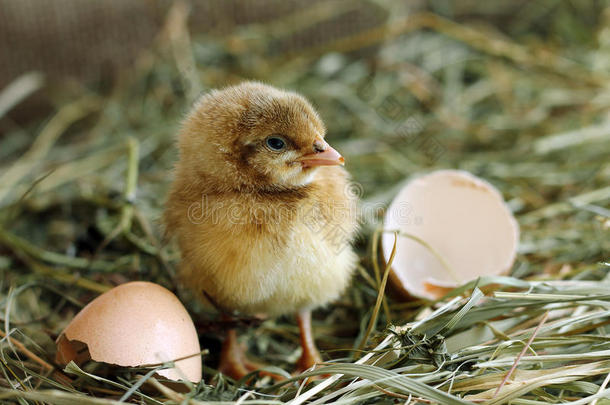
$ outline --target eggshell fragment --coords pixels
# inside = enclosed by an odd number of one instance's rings
[[[160,285],[148,282],[130,282],[112,289],[101,295],[91,302],[76,315],[57,340],[57,362],[65,364],[72,360],[78,364],[89,359],[124,366],[139,366],[160,363],[188,356],[192,357],[177,361],[174,368],[161,370],[157,374],[172,380],[189,380],[193,382],[200,382],[202,375],[202,368],[199,342],[195,327],[187,311],[175,295]]]
[[[510,270],[516,256],[519,237],[519,227],[499,192],[489,183],[467,172],[454,170],[444,170],[434,172],[411,181],[401,190],[388,209],[385,219],[384,230],[396,230],[413,237],[399,236],[394,260],[392,264],[391,281],[404,295],[433,299],[443,296],[448,290],[484,275],[500,275]],[[382,238],[383,253],[386,259],[390,257],[395,239],[394,234],[386,232]]]

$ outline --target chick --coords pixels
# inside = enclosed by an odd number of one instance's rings
[[[182,256],[179,273],[184,283],[227,313],[279,315],[296,313],[301,335],[303,353],[298,363],[299,370],[304,370],[321,361],[311,331],[311,310],[335,300],[348,286],[357,258],[350,245],[357,231],[356,200],[350,191],[348,174],[343,167],[344,158],[325,141],[325,126],[311,104],[300,95],[255,82],[246,82],[235,86],[210,92],[199,99],[185,120],[178,138],[179,158],[164,215],[166,230],[176,237]],[[223,343],[220,371],[239,379],[253,368],[237,344],[235,330],[230,330]]]

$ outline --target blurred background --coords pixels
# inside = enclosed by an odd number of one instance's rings
[[[599,264],[608,260],[610,217],[610,1],[600,0],[568,1],[497,1],[281,0],[177,1],[0,0],[0,263],[2,295],[28,284],[15,299],[12,320],[39,346],[52,353],[52,340],[82,303],[113,285],[129,280],[153,280],[175,290],[176,249],[161,242],[160,217],[176,154],[173,141],[181,120],[199,94],[250,78],[301,92],[315,104],[327,126],[330,142],[344,155],[365,207],[382,207],[367,217],[358,244],[362,267],[354,287],[340,303],[316,316],[322,349],[351,348],[378,293],[366,277],[379,259],[371,253],[372,231],[379,228],[384,209],[408,177],[439,168],[460,168],[485,178],[499,188],[522,226],[520,254],[511,274],[521,278],[556,279],[603,279],[605,272]],[[279,362],[289,361],[297,331],[289,321],[268,321],[257,333],[271,337],[252,342],[251,352],[266,353]],[[422,307],[416,303],[391,306],[378,323],[412,319]],[[74,301],[63,297],[67,286]]]
[[[112,198],[125,193],[126,139],[131,136],[140,142],[137,208],[151,221],[157,218],[176,155],[172,142],[182,116],[200,93],[251,78],[304,93],[321,112],[331,139],[348,159],[350,169],[367,203],[385,205],[409,175],[438,167],[463,168],[488,179],[501,188],[514,211],[530,220],[556,215],[556,208],[545,206],[607,185],[610,170],[607,163],[610,60],[610,9],[605,1],[558,2],[554,1],[497,1],[483,4],[476,1],[270,1],[110,1],[62,0],[49,3],[40,0],[0,1],[0,162],[0,207],[19,204],[19,209],[68,210],[62,203],[77,198]],[[87,211],[83,224],[66,226],[58,217],[58,229],[70,229],[64,249],[74,244],[90,226],[104,234],[92,219],[114,214],[105,210]],[[588,202],[605,201],[606,191],[599,196]],[[594,254],[599,247],[587,246]]]

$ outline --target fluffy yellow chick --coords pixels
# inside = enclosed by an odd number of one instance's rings
[[[180,275],[186,286],[209,298],[225,312],[249,315],[264,313],[271,317],[296,312],[300,329],[303,354],[297,365],[305,370],[320,360],[311,332],[310,310],[335,300],[347,287],[358,258],[350,246],[357,229],[355,196],[350,192],[348,175],[343,166],[343,157],[324,140],[326,130],[319,116],[307,100],[298,94],[255,82],[246,82],[235,86],[210,92],[199,99],[185,120],[178,141],[180,155],[164,216],[167,232],[176,237],[182,256]],[[227,333],[221,356],[220,370],[238,379],[253,369],[237,345],[235,331]]]

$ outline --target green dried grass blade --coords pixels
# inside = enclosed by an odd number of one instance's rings
[[[322,367],[308,374],[314,375],[335,374],[342,374],[350,377],[366,379],[374,383],[394,388],[407,395],[411,394],[426,399],[449,405],[463,405],[472,403],[447,393],[414,379],[387,369],[371,365],[355,364],[336,364]]]

